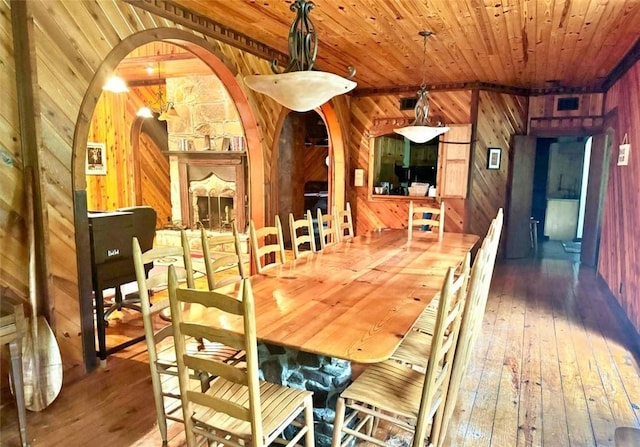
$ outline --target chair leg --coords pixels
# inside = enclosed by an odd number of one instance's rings
[[[28,442],[26,432],[26,411],[24,393],[22,362],[22,357],[21,348],[18,342],[14,340],[9,345],[11,360],[11,372],[18,413],[18,417],[20,436],[22,446],[28,446]]]
[[[161,436],[163,446],[168,445],[168,434],[166,416],[164,407],[164,403],[162,395],[162,389],[161,380],[157,371],[152,370],[151,374],[153,393],[154,391],[154,400],[156,411],[158,426]]]
[[[331,447],[340,447],[341,443],[342,434],[342,430],[344,422],[345,412],[345,401],[341,396],[337,400],[334,423],[332,441]]]
[[[314,429],[313,404],[312,396],[309,396],[305,405],[304,415],[305,421],[306,426],[307,424],[306,443],[306,447],[314,447],[315,440]]]

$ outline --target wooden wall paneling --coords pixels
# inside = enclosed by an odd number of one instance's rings
[[[605,113],[615,115],[615,119],[607,121],[614,126],[612,135],[611,162],[609,172],[609,181],[606,194],[599,254],[598,271],[636,329],[640,333],[640,271],[637,267],[640,263],[640,250],[637,243],[640,238],[640,216],[638,212],[640,199],[637,193],[640,189],[640,156],[638,156],[640,147],[640,103],[636,100],[640,95],[640,62],[636,62],[629,71],[616,82],[606,94]],[[632,148],[628,166],[617,166],[617,154],[626,133]]]
[[[155,143],[145,132],[140,135],[139,149],[140,153],[140,179],[136,179],[140,181],[141,199],[140,204],[152,206],[157,214],[157,221],[156,228],[160,229],[165,225],[171,223],[170,182],[168,157],[162,153]]]
[[[305,154],[304,163],[304,177],[305,183],[309,181],[327,181],[328,177],[328,168],[326,164],[326,157],[328,156],[329,148],[325,146],[305,146],[303,149]]]
[[[477,117],[475,128],[471,171],[465,231],[484,236],[498,209],[506,206],[506,189],[511,146],[511,135],[526,134],[526,120],[528,106],[527,98],[508,94],[486,91],[480,91],[478,96]],[[487,156],[489,147],[497,147],[502,149],[501,165],[499,170],[487,170]]]
[[[16,88],[16,72],[12,32],[10,2],[0,2],[0,63],[3,68],[0,72],[0,83],[3,87],[3,98],[0,102],[0,189],[2,193],[0,197],[0,300],[28,302],[28,283],[26,261],[27,256],[26,245],[26,233],[24,225],[22,174],[21,139],[18,112],[18,96]]]

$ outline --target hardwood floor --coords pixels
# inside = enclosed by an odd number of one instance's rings
[[[447,438],[450,446],[537,446],[560,447],[613,446],[614,429],[618,426],[640,427],[640,340],[593,271],[579,266],[576,255],[568,255],[553,245],[545,245],[537,258],[503,261],[497,265],[485,316],[482,336],[478,339],[471,364],[463,383],[457,407]],[[43,412],[28,414],[28,434],[32,446],[79,446],[99,444],[114,446],[160,446],[143,343],[109,357],[107,366],[73,383],[66,384],[59,398]],[[0,416],[0,445],[18,446],[16,411],[3,371]],[[181,425],[172,423],[170,447],[185,445]],[[396,440],[402,441],[402,433],[394,433]],[[132,313],[131,325],[137,324]]]

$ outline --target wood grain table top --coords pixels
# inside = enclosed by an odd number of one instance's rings
[[[416,237],[408,244],[406,230],[385,228],[327,248],[322,252],[293,261],[250,277],[256,305],[257,336],[260,341],[312,353],[363,363],[376,363],[388,359],[424,309],[440,289],[448,267],[460,264],[479,239],[477,235],[445,233],[442,242],[429,233]],[[223,320],[214,313],[192,308],[185,316],[190,320],[205,321],[208,325],[242,328],[240,321]]]

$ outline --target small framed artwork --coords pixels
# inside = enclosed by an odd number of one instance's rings
[[[488,150],[487,169],[496,170],[500,169],[501,161],[501,148],[489,148]]]
[[[106,175],[106,147],[104,143],[89,142],[87,145],[86,175]]]

